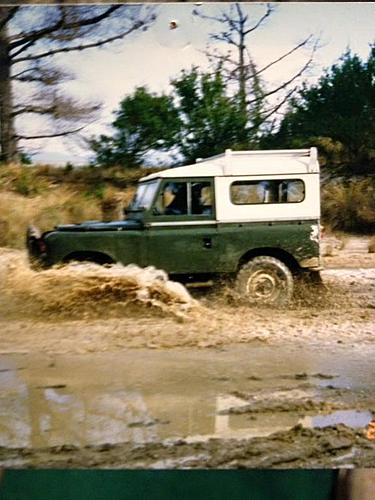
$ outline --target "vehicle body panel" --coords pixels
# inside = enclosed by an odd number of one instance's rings
[[[54,231],[47,232],[39,239],[46,247],[45,252],[40,252],[39,258],[46,266],[74,259],[83,260],[103,256],[103,262],[120,262],[125,265],[133,263],[143,267],[151,265],[165,270],[171,274],[206,274],[235,273],[246,260],[258,255],[276,256],[292,269],[318,269],[320,265],[320,213],[319,166],[313,148],[308,150],[241,152],[230,152],[194,165],[165,170],[141,179],[138,192],[128,210],[126,220],[106,223],[95,221],[78,224],[57,226]],[[256,189],[258,182],[272,184],[281,188],[283,184],[297,182],[304,189],[297,203],[280,197],[277,202],[264,199],[261,203],[252,201],[238,202],[233,199],[233,183],[246,186],[254,184]],[[178,215],[168,213],[164,200],[166,192],[176,186],[183,186],[186,192],[186,208]],[[194,188],[205,185],[212,191],[207,211],[196,212],[194,208]]]

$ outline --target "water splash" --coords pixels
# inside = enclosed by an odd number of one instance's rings
[[[24,252],[10,251],[1,251],[0,256],[0,286],[2,306],[3,311],[21,310],[38,315],[54,314],[70,318],[89,314],[94,317],[103,314],[107,315],[123,313],[127,310],[146,309],[179,316],[199,306],[183,285],[169,280],[166,272],[150,267],[142,269],[134,265],[125,266],[118,264],[103,266],[93,263],[71,263],[36,272],[30,268]]]

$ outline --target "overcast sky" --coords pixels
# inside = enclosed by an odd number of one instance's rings
[[[189,69],[192,65],[207,66],[207,60],[202,52],[208,41],[208,34],[216,29],[218,24],[202,20],[191,14],[194,7],[207,15],[216,15],[230,4],[162,4],[156,7],[158,15],[157,20],[147,32],[134,35],[109,47],[66,55],[59,60],[76,74],[76,80],[68,84],[70,90],[78,95],[100,99],[104,104],[102,113],[97,122],[85,130],[86,136],[110,131],[109,125],[114,111],[123,97],[133,91],[136,86],[145,85],[152,91],[168,91],[170,79],[178,75],[183,68]],[[315,66],[306,78],[311,82],[315,81],[325,67],[331,66],[348,47],[363,58],[367,58],[370,44],[375,40],[375,3],[322,3],[274,3],[275,11],[261,28],[249,40],[249,47],[257,64],[261,67],[292,47],[311,33],[319,37],[322,45],[315,57]],[[55,163],[82,163],[88,160],[88,154],[76,144],[58,139],[41,141],[38,145],[40,150],[33,160]],[[274,67],[267,75],[267,83],[271,85],[293,74],[307,58],[307,53],[302,51],[292,58]],[[264,5],[249,3],[241,5],[256,20],[264,11]],[[169,29],[170,20],[177,20],[178,28],[174,30]]]

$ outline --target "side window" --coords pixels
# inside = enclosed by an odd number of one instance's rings
[[[164,184],[159,194],[154,207],[154,215],[186,215],[195,216],[204,215],[209,216],[213,215],[213,186],[211,182],[207,181],[171,181]]]
[[[303,201],[305,197],[305,186],[303,180],[293,179],[279,179],[277,180],[236,181],[231,184],[230,189],[230,194],[232,203],[237,205],[246,204],[261,204],[298,203]]]
[[[164,184],[163,188],[158,197],[156,204],[156,211],[158,215],[185,215],[188,213],[187,192],[187,182],[169,182]]]
[[[212,186],[210,182],[192,182],[191,185],[191,215],[212,215],[213,211],[213,195]]]

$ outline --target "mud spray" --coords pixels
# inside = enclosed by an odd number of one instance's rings
[[[0,286],[3,313],[12,314],[24,314],[54,318],[110,317],[128,313],[147,312],[170,315],[183,318],[185,314],[200,307],[197,301],[193,299],[183,285],[169,280],[166,272],[150,267],[142,269],[134,265],[123,267],[120,263],[105,267],[92,263],[72,263],[41,271],[33,271],[30,267],[25,254],[21,252],[3,250],[0,254]]]
[[[74,263],[37,272],[30,268],[25,252],[0,248],[0,349],[6,350],[15,349],[74,352],[110,350],[131,347],[169,348],[176,347],[218,347],[235,343],[261,342],[284,343],[291,340],[316,339],[334,342],[347,336],[350,340],[360,332],[365,342],[372,339],[374,304],[374,270],[366,270],[371,276],[361,276],[363,270],[349,271],[347,276],[341,276],[342,270],[332,271],[325,277],[323,286],[298,284],[294,303],[287,309],[251,307],[234,295],[231,287],[225,286],[218,290],[193,291],[189,293],[183,285],[170,281],[165,272],[151,268],[141,269],[136,266],[111,265],[107,267],[89,263]]]

